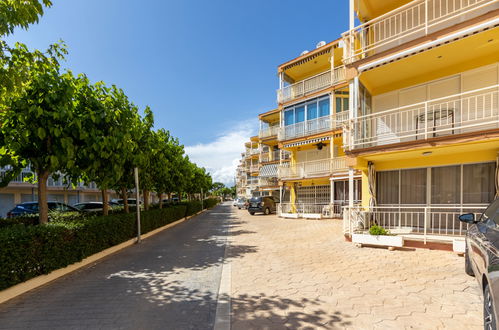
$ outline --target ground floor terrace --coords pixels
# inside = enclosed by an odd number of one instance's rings
[[[349,239],[356,233],[364,233],[373,225],[380,225],[392,233],[403,237],[406,245],[451,243],[455,251],[464,252],[464,236],[468,225],[459,221],[458,216],[465,213],[473,213],[478,217],[499,193],[499,140],[495,138],[471,142],[454,143],[450,145],[422,146],[408,150],[386,151],[380,153],[360,155],[355,159],[355,166],[362,174],[362,193],[361,202],[357,205],[349,205],[343,209],[344,221],[344,234]]]

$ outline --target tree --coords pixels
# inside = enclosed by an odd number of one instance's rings
[[[15,27],[19,27],[27,29],[30,24],[37,23],[44,12],[44,7],[51,7],[53,3],[49,0],[25,0],[21,1],[17,0],[2,0],[0,3],[0,35],[3,36],[13,33]]]
[[[81,124],[81,117],[77,114],[74,102],[78,88],[77,81],[71,72],[61,73],[57,54],[46,56],[38,52],[33,55],[24,47],[20,49],[19,56],[24,52],[25,58],[30,58],[29,78],[23,87],[5,99],[5,103],[0,115],[2,125],[0,129],[0,159],[18,159],[23,161],[13,165],[12,172],[19,172],[27,161],[35,169],[38,181],[38,195],[40,222],[45,224],[48,220],[48,211],[46,186],[49,175],[60,171],[69,174],[73,173],[75,163],[74,158],[87,133]],[[69,176],[67,179],[76,179]]]
[[[109,207],[107,191],[124,175],[124,165],[128,155],[132,153],[135,148],[131,127],[135,127],[134,123],[139,120],[139,116],[122,90],[113,85],[111,88],[106,88],[102,82],[91,85],[86,76],[79,76],[78,92],[75,100],[77,111],[81,116],[82,127],[85,131],[79,151],[76,155],[76,170],[73,176],[81,176],[86,183],[95,182],[102,192],[103,214],[107,216]]]

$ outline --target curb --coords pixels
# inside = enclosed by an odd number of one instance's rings
[[[53,271],[48,274],[38,276],[21,283],[15,285],[0,292],[0,304],[41,286],[58,279],[75,271],[98,261],[125,248],[129,247],[136,244],[136,238],[133,238],[126,241],[96,253],[80,261],[62,268]],[[146,239],[162,231],[175,226],[188,220],[210,209],[205,209],[188,217],[185,217],[178,220],[153,230],[141,235],[141,239]]]

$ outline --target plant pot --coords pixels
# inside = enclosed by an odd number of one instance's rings
[[[352,242],[355,243],[369,245],[383,246],[394,247],[403,247],[403,237],[401,236],[376,235],[364,234],[352,234]]]

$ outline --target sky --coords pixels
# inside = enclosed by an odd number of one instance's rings
[[[75,73],[84,73],[94,82],[102,80],[109,85],[114,84],[123,89],[132,101],[143,109],[147,105],[152,108],[155,119],[155,128],[166,128],[184,144],[191,160],[209,170],[214,180],[233,185],[235,170],[246,140],[258,131],[258,114],[276,108],[277,66],[296,57],[304,50],[312,50],[318,42],[336,40],[348,27],[348,0],[313,1],[277,0],[141,0],[53,0],[53,6],[45,11],[44,16],[27,30],[18,29],[6,39],[8,43],[19,41],[27,44],[30,48],[45,49],[52,43],[62,40],[67,44],[69,52],[65,66]]]

